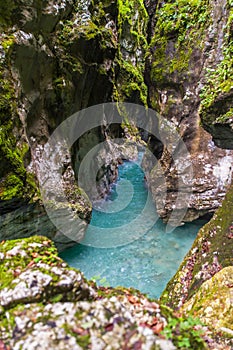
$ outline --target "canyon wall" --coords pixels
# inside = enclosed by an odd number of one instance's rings
[[[155,17],[155,24],[152,32],[146,67],[146,81],[148,85],[149,106],[158,111],[161,115],[172,123],[181,136],[187,148],[192,166],[193,176],[192,183],[187,176],[187,159],[179,158],[179,170],[175,165],[172,156],[165,147],[158,163],[162,170],[162,175],[155,169],[148,177],[159,215],[167,222],[176,202],[177,193],[192,188],[192,193],[187,200],[179,204],[181,209],[188,208],[183,221],[191,221],[206,214],[213,213],[221,203],[227,188],[231,184],[233,159],[232,144],[232,112],[233,96],[232,73],[232,12],[231,1],[176,1],[158,2]],[[167,179],[163,182],[164,173]],[[167,198],[163,195],[167,190]]]
[[[80,240],[83,235],[91,216],[91,206],[85,194],[75,182],[81,161],[90,148],[104,141],[112,135],[117,136],[122,130],[120,126],[107,131],[103,125],[88,131],[73,145],[71,152],[67,152],[62,145],[58,145],[57,151],[59,162],[53,157],[50,165],[41,172],[44,147],[52,133],[60,123],[77,111],[100,103],[126,100],[142,104],[146,103],[147,89],[143,77],[146,39],[145,39],[148,17],[142,1],[137,1],[128,6],[120,2],[116,5],[114,1],[108,1],[103,3],[86,1],[34,1],[26,2],[20,1],[8,1],[1,16],[1,89],[2,95],[1,100],[0,157],[2,166],[0,171],[1,239],[23,237],[35,234],[45,234],[55,241],[60,250],[72,242],[51,224],[40,202],[41,196],[38,184],[38,178],[45,184],[47,172],[54,177],[52,194],[48,199],[59,204],[59,196],[56,192],[56,176],[61,173],[69,208],[77,215],[84,219],[74,240]],[[115,154],[110,141],[106,145],[107,149],[99,155],[97,161],[101,166],[98,190],[95,196],[103,197],[108,190],[110,183],[116,178],[119,153]],[[107,153],[108,158],[102,166]]]
[[[61,249],[72,242],[59,232],[49,221],[40,202],[41,196],[38,185],[39,172],[44,146],[57,126],[75,112],[103,102],[126,101],[150,107],[171,123],[181,136],[189,152],[193,168],[193,181],[187,185],[193,190],[188,202],[181,203],[180,209],[188,208],[184,221],[191,221],[206,214],[213,214],[220,204],[231,181],[233,156],[232,149],[232,83],[231,79],[232,25],[231,1],[177,1],[173,2],[131,1],[126,3],[110,1],[99,2],[95,1],[31,1],[27,3],[21,0],[14,1],[8,0],[3,6],[1,18],[1,101],[0,156],[2,166],[0,172],[1,239],[14,238],[40,233],[46,234],[56,242]],[[81,216],[88,223],[91,217],[91,205],[87,197],[76,183],[80,164],[87,151],[96,145],[113,137],[124,134],[124,126],[111,129],[103,126],[87,131],[73,146],[70,152],[64,151],[62,144],[58,146],[59,163],[51,163],[50,173],[61,174],[68,202],[75,215]],[[149,135],[148,144],[157,159],[166,181],[160,182],[161,175],[155,168],[147,177],[159,215],[167,222],[175,205],[178,191],[177,171],[170,153],[159,141],[159,128],[157,138]],[[108,153],[108,160],[98,175],[99,186],[93,197],[105,195],[111,182],[116,178],[119,153],[115,154],[110,142],[106,142],[107,150],[96,157],[101,165]],[[179,161],[181,192],[187,186],[186,179],[185,159],[181,156]],[[55,180],[50,201],[59,202]],[[78,240],[84,233],[86,224],[82,223]],[[168,192],[164,200],[163,192]]]

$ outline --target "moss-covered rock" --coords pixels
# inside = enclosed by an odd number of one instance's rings
[[[170,83],[179,85],[184,83],[188,77],[191,66],[195,69],[194,63],[191,57],[193,51],[201,49],[204,30],[211,22],[211,18],[209,12],[209,2],[196,0],[192,1],[180,0],[175,1],[158,2],[158,10],[156,14],[157,20],[154,30],[154,34],[150,46],[151,51],[153,52],[151,70],[151,77],[152,83],[162,88]]]
[[[9,238],[17,238],[17,230],[12,231],[18,221],[19,213],[15,216],[14,204],[10,215],[9,208],[16,198],[29,201],[36,201],[41,198],[37,179],[41,178],[38,165],[43,152],[44,146],[52,132],[61,122],[78,110],[103,102],[124,100],[146,104],[147,92],[143,77],[144,65],[144,54],[146,47],[146,35],[148,16],[142,1],[117,2],[109,1],[59,1],[55,3],[50,0],[25,2],[18,0],[14,2],[7,0],[8,8],[2,17],[1,49],[1,68],[0,79],[1,83],[0,116],[0,159],[2,166],[0,172],[0,200],[4,200],[7,208],[8,222],[12,223],[16,217],[15,225],[10,225]],[[73,165],[69,154],[71,168],[78,169],[86,150],[86,138],[90,146],[106,140],[106,130],[100,127],[93,130],[89,138],[84,135],[82,140],[72,147]],[[74,173],[69,172],[70,185],[66,183],[65,189],[69,206],[82,217],[90,217],[90,210],[83,196],[75,196]],[[117,169],[109,172],[109,168],[117,168],[116,157],[112,154],[112,164],[106,164],[105,169],[101,169],[102,177],[99,182],[99,192],[102,197],[108,190],[109,184],[117,175]],[[44,214],[39,233],[45,233],[50,226]],[[23,238],[29,234],[27,228],[22,234],[22,226],[18,232]],[[67,160],[62,157],[60,166],[67,168]],[[60,233],[59,240],[64,242],[64,238]],[[5,228],[7,221],[4,216],[3,224]],[[30,210],[31,206],[26,209],[25,217]],[[46,233],[51,239],[55,234]],[[54,197],[56,197],[56,189],[54,185]],[[32,227],[35,220],[33,214]],[[6,230],[2,237],[6,236]]]
[[[205,78],[204,85],[202,88],[200,96],[201,96],[200,113],[202,124],[212,135],[217,145],[224,148],[233,149],[233,112],[232,108],[233,100],[233,85],[232,81],[233,69],[232,61],[233,49],[233,16],[232,1],[228,0],[225,4],[225,11],[227,14],[227,20],[223,29],[222,42],[222,55],[212,70],[205,64]],[[220,35],[217,32],[216,35]]]
[[[22,126],[17,114],[17,96],[14,87],[14,80],[10,70],[10,57],[15,40],[14,36],[10,34],[2,33],[0,38],[1,42],[0,57],[0,89],[1,93],[0,104],[0,161],[2,165],[0,172],[0,200],[7,200],[13,198],[32,198],[37,193],[37,188],[33,174],[29,172],[27,174],[25,167],[25,158],[28,153],[29,149]]]
[[[0,247],[1,280],[0,289],[0,318],[1,346],[28,350],[41,348],[62,349],[105,349],[142,348],[157,350],[175,350],[176,348],[171,341],[166,339],[161,335],[161,331],[167,323],[167,319],[177,318],[169,308],[160,306],[157,302],[149,300],[137,291],[124,288],[97,288],[93,282],[88,282],[79,271],[68,267],[66,263],[59,258],[53,244],[45,237],[34,237],[23,240],[1,242]],[[200,339],[200,350],[205,348],[204,342]],[[188,336],[191,343],[195,340]]]
[[[221,332],[227,333],[229,337],[233,338],[233,272],[233,266],[229,266],[224,268],[220,271],[216,273],[213,277],[203,283],[196,294],[187,302],[183,306],[182,308],[186,313],[194,315],[200,318],[201,321],[210,327],[216,332]]]
[[[200,126],[200,119],[210,127],[206,129],[212,133],[215,128],[214,140],[221,137],[226,147],[231,148],[232,138],[230,130],[231,126],[231,118],[232,96],[231,90],[232,50],[231,26],[232,18],[231,1],[202,1],[170,0],[168,1],[158,1],[157,10],[154,16],[156,22],[147,55],[147,70],[146,75],[149,94],[149,105],[167,119],[180,135],[186,146],[189,154],[193,172],[192,186],[187,179],[186,162],[183,156],[179,156],[179,164],[182,168],[181,172],[177,168],[172,154],[168,152],[168,147],[164,147],[164,154],[156,154],[160,159],[157,168],[147,176],[152,189],[152,195],[157,206],[158,212],[165,222],[169,220],[174,208],[186,212],[182,222],[191,221],[206,214],[213,213],[220,204],[232,177],[232,169],[233,155],[232,151],[220,149],[221,143],[214,144],[211,135]],[[188,201],[182,200],[177,204],[177,192],[187,193]],[[213,119],[216,123],[212,132]],[[167,194],[164,199],[165,190]],[[173,225],[177,225],[174,220]]]
[[[200,230],[194,242],[192,247],[182,263],[175,276],[171,279],[162,295],[161,300],[174,308],[178,308],[194,294],[199,290],[203,282],[213,277],[218,272],[224,268],[233,265],[232,255],[233,223],[232,202],[233,204],[233,186],[231,186],[228,191],[224,200],[221,206],[216,212],[212,219]]]

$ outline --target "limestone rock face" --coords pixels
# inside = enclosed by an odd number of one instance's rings
[[[232,310],[233,304],[233,266],[229,266],[224,268],[220,271],[216,273],[213,277],[202,284],[198,291],[188,302],[184,304],[183,309],[184,311],[189,313],[194,314],[200,318],[202,322],[218,331],[222,331],[229,334],[231,338],[233,334],[233,314]]]
[[[150,106],[174,124],[188,148],[193,166],[193,182],[187,184],[185,166],[181,158],[180,182],[192,189],[192,195],[188,203],[180,203],[180,210],[184,206],[189,208],[183,221],[191,221],[205,214],[213,213],[221,202],[232,175],[232,151],[219,149],[220,141],[214,144],[211,137],[200,125],[200,119],[208,130],[214,133],[214,140],[218,140],[214,129],[224,124],[224,131],[220,139],[225,139],[225,147],[231,148],[231,139],[227,131],[231,126],[231,104],[232,98],[230,54],[232,30],[229,1],[202,3],[198,1],[179,7],[178,13],[174,2],[167,3],[146,1],[145,5],[140,1],[124,3],[85,1],[78,3],[71,1],[44,1],[24,3],[20,1],[13,3],[9,0],[10,5],[5,13],[4,24],[1,34],[1,77],[3,92],[1,107],[1,159],[3,166],[0,171],[0,198],[6,200],[16,197],[38,197],[38,168],[36,164],[42,150],[53,130],[63,121],[75,112],[92,105],[110,101],[127,101]],[[163,152],[160,164],[166,178],[167,191],[155,171],[148,178],[159,214],[166,222],[174,207],[177,191],[177,172],[168,153]],[[69,162],[74,170],[71,182],[78,177],[78,169],[87,149],[106,140],[106,137],[119,135],[122,130],[109,131],[102,126],[86,133],[73,145]],[[111,182],[117,177],[117,155],[111,154],[110,159],[98,174],[99,189],[94,195],[104,196]],[[96,159],[101,163],[107,153],[103,153]],[[211,86],[212,79],[216,84],[216,92]],[[161,158],[161,148],[156,145],[157,152]],[[67,164],[65,154],[61,166]],[[168,196],[165,200],[161,199],[166,191]],[[145,54],[147,50],[147,61],[145,67]],[[210,121],[214,114],[216,122]],[[148,38],[151,42],[148,52]],[[215,70],[217,75],[209,74]],[[145,72],[147,87],[144,81]]]
[[[16,2],[9,1],[1,17],[0,76],[2,88],[2,95],[0,105],[0,159],[2,166],[0,170],[0,192],[1,208],[8,213],[0,218],[1,239],[23,237],[36,232],[46,234],[55,241],[60,250],[72,240],[63,235],[62,231],[52,225],[43,207],[38,201],[36,212],[32,213],[33,204],[26,206],[25,202],[36,201],[41,198],[38,188],[38,178],[45,185],[47,178],[46,170],[54,175],[49,183],[51,186],[48,201],[56,202],[60,210],[72,210],[72,223],[76,215],[84,219],[73,239],[79,241],[83,236],[91,215],[91,208],[85,193],[76,184],[79,166],[88,149],[112,136],[118,135],[121,130],[120,126],[113,132],[107,133],[104,127],[96,128],[85,134],[73,145],[72,150],[63,151],[63,146],[58,145],[59,165],[56,159],[51,160],[50,167],[42,162],[42,154],[50,136],[60,123],[76,112],[93,105],[111,101],[127,100],[145,104],[147,89],[143,79],[145,39],[148,17],[143,4],[139,0],[127,7],[110,1],[102,3],[90,0],[78,2],[71,0],[54,2],[49,0],[24,2],[20,0]],[[107,151],[92,160],[100,165],[97,196],[103,197],[108,190],[111,182],[116,178],[119,153],[112,151],[107,155],[109,159],[103,167],[102,163]],[[59,173],[63,173],[61,181],[66,195],[66,204],[59,199],[56,181]],[[12,198],[23,199],[24,204],[19,208],[14,206]],[[30,234],[28,228],[31,224],[32,229]],[[9,222],[8,235],[6,229]]]
[[[185,190],[186,185],[192,192],[189,202],[180,203],[180,208],[187,206],[188,210],[183,221],[191,221],[205,214],[214,212],[221,202],[232,177],[232,171],[233,155],[232,151],[220,149],[221,145],[225,148],[232,149],[232,132],[231,128],[232,120],[232,67],[230,55],[232,48],[232,19],[230,2],[220,0],[181,4],[170,1],[166,3],[159,2],[156,14],[157,21],[154,28],[154,33],[151,39],[150,52],[148,59],[146,75],[149,88],[149,97],[150,105],[175,126],[184,141],[190,156],[193,169],[193,182],[188,182],[186,177],[185,160],[181,157],[179,170],[175,166],[171,155],[164,150],[159,165],[166,177],[164,186],[159,180],[160,175],[154,170],[148,178],[151,185],[154,200],[157,206],[159,215],[167,222],[176,201],[177,192]],[[160,200],[166,190],[165,184],[167,188],[167,196],[165,200]],[[178,189],[177,174],[178,170],[181,185]],[[201,123],[211,134],[204,130]]]

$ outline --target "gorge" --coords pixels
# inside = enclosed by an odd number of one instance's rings
[[[148,295],[152,298],[159,298],[167,283],[175,273],[192,244],[198,231],[204,225],[205,219],[177,228],[173,232],[166,233],[166,227],[158,217],[150,194],[144,181],[144,174],[141,168],[142,154],[139,153],[139,159],[134,161],[126,162],[119,166],[119,178],[105,201],[98,201],[93,211],[92,219],[83,239],[79,244],[62,252],[60,255],[70,266],[79,268],[89,279],[93,278],[102,285],[133,287]],[[146,211],[144,220],[133,222],[142,210],[142,208]]]
[[[138,0],[118,1],[74,0],[7,0],[0,3],[0,82],[1,86],[0,109],[0,260],[1,267],[0,292],[0,348],[7,349],[111,349],[232,349],[232,258],[233,218],[232,214],[233,132],[232,106],[233,102],[232,63],[233,49],[233,0],[174,0],[162,1]],[[197,219],[213,217],[198,233],[192,247],[183,260],[176,273],[165,288],[165,281],[156,297],[164,289],[159,302],[152,301],[133,289],[98,287],[64,262],[57,254],[55,246],[60,253],[88,235],[95,200],[105,198],[118,176],[119,163],[135,154],[135,145],[146,148],[142,167],[160,218],[159,226],[174,222],[173,212],[185,213],[180,223],[192,227]],[[54,154],[48,147],[51,136],[59,126],[77,112],[83,113],[82,123],[75,125],[74,130],[85,126],[85,111],[92,107],[115,103],[116,108],[125,102],[144,109],[143,116],[158,113],[146,123],[142,117],[138,128],[122,111],[122,121],[114,123],[115,114],[104,115],[99,126],[89,128],[68,148],[59,139]],[[55,211],[55,218],[62,221],[65,211],[72,213],[67,228],[76,226],[76,237],[67,235],[56,227],[47,214],[48,206]],[[96,187],[82,188],[79,176],[86,154],[91,151],[95,153],[85,173],[96,174]],[[199,327],[188,318],[197,316],[208,327],[201,339],[194,331]],[[49,174],[53,174],[47,187],[49,195],[45,204],[40,184],[46,184]],[[170,147],[172,137],[176,133],[181,138],[176,149]],[[177,197],[190,188],[190,196],[177,204]],[[124,141],[117,151],[114,143],[116,139]],[[161,332],[167,326],[171,331],[166,338]],[[170,240],[163,231],[160,242]],[[192,164],[192,182],[187,175]],[[43,162],[46,151],[50,158],[49,162]],[[60,195],[60,186],[65,194],[65,202]],[[104,143],[104,148],[98,154],[98,146]],[[189,331],[183,329],[182,322],[186,322]],[[147,242],[149,254],[153,242]],[[183,143],[189,158],[184,156]],[[106,123],[107,118],[112,118],[113,123]],[[163,134],[170,136],[165,142]],[[132,282],[128,281],[125,286],[130,287]],[[40,334],[45,336],[40,344]],[[154,279],[149,277],[149,285]]]

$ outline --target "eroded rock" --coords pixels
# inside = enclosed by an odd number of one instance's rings
[[[221,203],[228,186],[231,182],[233,157],[232,151],[220,149],[221,145],[228,149],[232,149],[232,113],[231,109],[232,103],[232,67],[230,55],[232,48],[231,37],[232,29],[231,4],[227,1],[216,1],[181,4],[168,1],[167,3],[159,2],[157,16],[157,20],[151,40],[150,54],[148,58],[148,65],[151,69],[147,71],[147,78],[149,89],[149,97],[151,106],[172,123],[179,133],[187,148],[193,168],[193,177],[191,182],[188,181],[185,161],[181,154],[179,170],[171,156],[165,149],[158,163],[161,168],[160,172],[157,167],[148,176],[154,200],[157,206],[159,215],[167,222],[175,205],[178,210],[188,209],[183,221],[191,221],[206,214],[213,213]],[[176,203],[177,193],[188,192],[193,191],[189,199]],[[212,135],[205,131],[201,125],[201,119],[204,126]],[[162,195],[167,191],[167,196]]]

